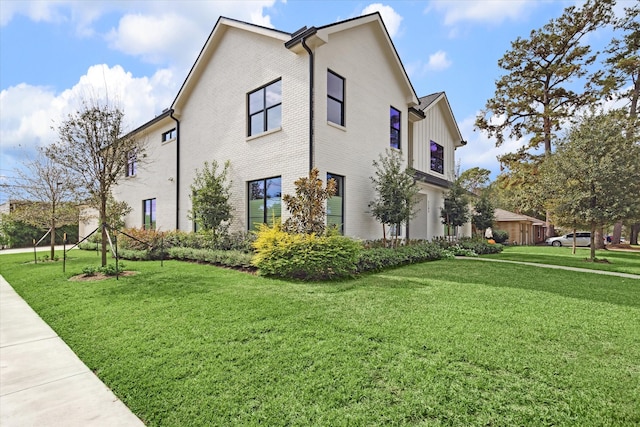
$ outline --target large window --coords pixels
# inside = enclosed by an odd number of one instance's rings
[[[248,94],[248,123],[248,136],[252,136],[270,130],[280,128],[282,119],[282,83],[280,79]]]
[[[444,151],[442,146],[433,141],[430,141],[430,155],[431,157],[430,162],[430,166],[431,170],[443,174],[444,172]]]
[[[327,200],[327,208],[326,212],[327,216],[327,226],[330,227],[335,226],[343,235],[344,231],[344,177],[336,174],[327,173],[327,182],[330,179],[334,179],[336,184],[336,194]]]
[[[156,230],[156,199],[151,199],[143,200],[143,226],[145,230]]]
[[[341,77],[328,69],[327,74],[327,121],[343,126],[345,126],[344,104],[345,98],[345,80]]]
[[[137,171],[137,154],[136,150],[132,150],[127,153],[127,163],[126,176],[135,176]]]
[[[176,138],[177,134],[177,132],[176,128],[174,128],[162,134],[162,142],[166,142]]]
[[[249,195],[248,199],[249,207],[248,205],[249,219],[248,228],[251,230],[256,230],[259,224],[266,223],[272,225],[274,221],[277,222],[281,219],[281,177],[275,177],[273,178],[264,179],[248,182],[248,189]]]
[[[400,111],[390,106],[390,146],[393,148],[400,149],[401,147],[400,134],[401,136],[401,115]]]

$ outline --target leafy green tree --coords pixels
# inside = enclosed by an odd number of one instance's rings
[[[336,193],[336,183],[334,179],[329,179],[325,188],[321,179],[319,179],[319,172],[317,168],[313,168],[309,173],[309,177],[302,177],[295,181],[295,196],[287,194],[284,195],[282,199],[291,215],[285,222],[283,226],[284,231],[290,233],[311,234],[322,235],[325,230],[326,208],[326,201]]]
[[[588,226],[591,230],[591,259],[595,259],[595,244],[594,237],[598,228],[623,220],[640,216],[640,169],[637,164],[640,157],[639,121],[637,117],[629,127],[629,116],[619,109],[605,113],[592,111],[580,117],[570,130],[565,138],[558,142],[557,151],[544,164],[541,170],[544,184],[551,196],[548,200],[550,211],[559,222],[572,226]],[[624,129],[635,129],[632,134],[626,133]]]
[[[479,234],[488,228],[493,226],[495,219],[494,215],[495,209],[493,204],[487,192],[483,192],[475,202],[474,207],[474,211],[472,215],[472,222]]]
[[[386,233],[385,226],[395,226],[398,230],[404,222],[405,225],[418,212],[414,209],[418,201],[417,195],[419,190],[414,178],[414,170],[403,168],[401,155],[398,151],[387,149],[385,155],[380,154],[378,161],[374,160],[373,165],[376,169],[375,176],[370,177],[376,193],[376,199],[369,203],[372,215],[383,225],[383,239],[386,246]],[[397,232],[394,241],[397,246]]]
[[[474,167],[464,171],[459,175],[459,179],[462,186],[464,188],[468,191],[477,195],[480,195],[482,191],[486,188],[490,180],[491,171],[487,169],[478,167]]]
[[[543,160],[537,153],[538,146],[543,145],[545,155],[552,152],[553,139],[564,123],[582,108],[595,102],[601,93],[594,83],[601,78],[601,71],[589,76],[589,70],[598,57],[583,40],[589,33],[608,24],[613,16],[613,0],[589,0],[581,7],[571,6],[566,8],[561,16],[552,20],[540,29],[532,30],[528,38],[518,38],[511,43],[511,48],[497,63],[506,73],[496,81],[495,96],[487,101],[485,108],[476,118],[476,126],[496,138],[496,145],[500,147],[506,136],[517,139],[530,137],[527,145],[522,150],[500,158],[501,163],[508,168],[525,158],[536,166]],[[585,81],[583,88],[576,87],[575,82],[581,80]],[[550,235],[553,231],[547,217],[547,231]]]
[[[189,213],[189,218],[194,221],[204,230],[212,230],[214,239],[221,233],[222,227],[232,219],[231,213],[232,209],[229,201],[231,194],[231,182],[227,182],[230,165],[230,161],[226,161],[221,171],[218,173],[219,165],[215,159],[211,163],[205,162],[202,170],[196,170],[196,175],[191,186],[191,191],[192,209]]]
[[[442,223],[446,225],[448,229],[447,235],[452,236],[451,231],[468,222],[470,218],[469,205],[469,198],[466,190],[462,186],[459,179],[458,179],[452,183],[452,184],[445,196],[444,202],[444,206],[441,210]]]
[[[613,38],[607,51],[608,56],[605,62],[606,72],[605,77],[602,82],[603,90],[609,99],[624,98],[629,99],[629,114],[632,118],[637,117],[640,110],[640,22],[638,18],[640,14],[640,4],[637,3],[631,7],[625,8],[625,15],[615,21],[614,29],[622,31],[622,38]],[[620,243],[623,222],[617,222],[613,230],[612,243],[616,244]],[[640,223],[631,223],[630,230],[640,229]],[[633,243],[637,244],[637,232],[630,235]]]
[[[61,165],[74,174],[74,178],[88,193],[88,199],[98,211],[101,224],[107,224],[107,205],[112,189],[125,174],[135,152],[135,162],[141,161],[145,146],[143,139],[137,139],[125,132],[124,113],[120,108],[97,100],[83,100],[79,110],[70,114],[57,128],[58,140],[46,148],[46,154],[56,163]],[[102,267],[107,265],[107,245],[106,228],[102,226]]]

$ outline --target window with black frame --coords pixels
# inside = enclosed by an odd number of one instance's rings
[[[281,177],[272,177],[274,178],[262,179],[248,182],[248,230],[256,230],[259,224],[265,223],[271,225],[280,220],[282,207],[281,200]]]
[[[143,228],[146,230],[156,230],[156,199],[151,199],[143,200]]]
[[[248,136],[253,136],[270,130],[279,129],[282,123],[282,81],[279,79],[248,94]]]
[[[401,133],[401,112],[393,107],[390,107],[390,147],[397,149],[401,149],[401,143],[400,139]]]
[[[430,141],[430,169],[441,174],[445,173],[444,172],[444,150],[442,146],[433,141]]]
[[[327,207],[326,211],[327,219],[327,227],[336,227],[342,235],[344,232],[344,177],[337,174],[327,173],[327,182],[331,179],[335,180],[336,188],[336,193],[327,200]]]
[[[338,125],[345,126],[345,111],[344,107],[345,99],[345,79],[328,69],[327,74],[327,120]]]

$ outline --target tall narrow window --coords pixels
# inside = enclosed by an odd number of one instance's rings
[[[256,230],[259,224],[265,223],[271,225],[275,222],[279,221],[281,217],[281,177],[276,177],[272,178],[264,179],[248,182],[248,189],[249,194],[248,201],[248,228],[251,230]]]
[[[433,141],[430,141],[430,166],[431,170],[443,174],[444,172],[444,151],[442,146]]]
[[[136,150],[132,150],[127,153],[127,163],[126,176],[135,176],[137,171],[137,152]]]
[[[282,84],[281,80],[277,80],[248,94],[248,136],[252,136],[270,130],[280,128],[282,120]]]
[[[156,199],[151,199],[143,200],[143,226],[145,230],[156,230]]]
[[[327,180],[334,179],[336,186],[336,194],[327,200],[327,208],[326,212],[327,216],[327,226],[330,227],[335,226],[343,235],[344,231],[344,177],[336,174],[327,173]]]
[[[401,147],[400,134],[401,136],[401,115],[400,111],[390,106],[390,146],[393,148],[400,149]]]
[[[344,103],[345,99],[345,80],[341,77],[328,69],[327,74],[327,121],[343,126],[345,125]]]

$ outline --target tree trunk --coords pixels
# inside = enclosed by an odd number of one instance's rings
[[[590,258],[593,262],[595,259],[595,253],[596,249],[595,247],[595,243],[596,225],[592,224],[591,228],[590,243]],[[575,238],[575,234],[574,232],[574,236]]]
[[[574,227],[573,232],[573,239],[572,250],[572,254],[575,255],[576,253],[576,247],[577,239],[576,234],[576,230]]]
[[[638,245],[638,239],[640,232],[640,223],[633,223],[630,228],[631,230],[630,235],[630,239],[629,243],[633,245]]]
[[[621,235],[622,231],[622,222],[616,222],[613,229],[613,234],[611,239],[611,243],[614,244],[620,244]]]
[[[106,209],[106,196],[104,197],[101,196],[100,205],[100,221],[102,225],[101,242],[101,251],[102,249],[101,258],[101,262],[103,267],[107,265],[107,237],[106,222],[107,218]]]
[[[50,242],[50,259],[53,260],[55,255],[55,238],[56,228],[55,219],[52,219],[51,225]]]
[[[550,212],[548,209],[546,212],[545,224],[546,230],[546,236],[544,237],[549,238],[554,237],[555,233],[554,226],[551,224],[550,219]]]
[[[604,237],[603,228],[601,227],[597,229],[595,236],[595,249],[603,249],[605,248],[604,243]]]

